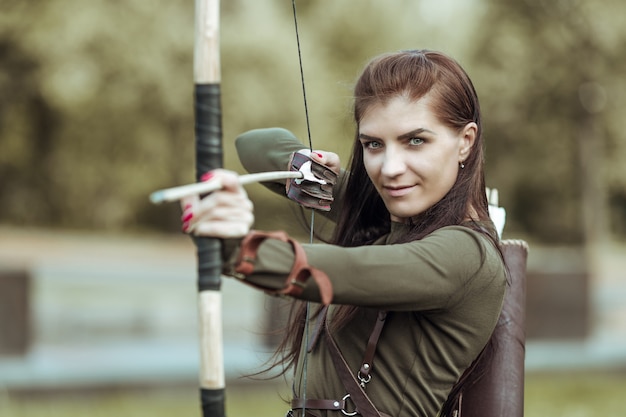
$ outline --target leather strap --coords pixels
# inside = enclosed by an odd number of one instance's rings
[[[332,359],[338,374],[356,407],[357,412],[364,417],[382,417],[385,415],[378,411],[367,395],[364,390],[364,385],[359,382],[354,375],[333,338],[327,325],[325,326],[326,334],[326,339]],[[371,354],[371,358],[367,358],[371,362],[385,321],[386,315],[381,312],[378,317],[366,349],[366,356]]]
[[[345,415],[359,414],[364,417],[390,417],[386,414],[379,412],[364,391],[365,384],[369,381],[377,344],[386,320],[387,312],[380,311],[373,329],[370,335],[357,381],[335,342],[326,323],[327,307],[320,312],[320,318],[315,328],[325,328],[327,342],[335,368],[348,394],[342,400],[312,399],[293,399],[291,405],[293,409],[318,409],[343,411]],[[355,411],[349,411],[345,409],[349,397],[356,406]],[[315,340],[319,336],[320,330],[315,333]]]
[[[229,274],[235,277],[244,280],[249,275],[253,273],[259,247],[268,238],[276,239],[290,244],[294,253],[294,262],[291,270],[282,289],[275,290],[262,287],[250,282],[244,281],[248,284],[264,291],[269,294],[276,295],[287,295],[295,297],[301,296],[307,280],[312,277],[316,283],[319,289],[322,304],[327,305],[332,301],[332,285],[326,273],[318,269],[308,265],[306,254],[301,245],[282,231],[264,232],[252,230],[246,235],[241,244],[240,249],[234,270]]]
[[[387,312],[383,311],[380,311],[377,318],[374,328],[370,336],[359,373],[359,378],[363,384],[363,378],[366,384],[369,380],[371,371],[373,366],[373,362],[378,341],[386,320]]]
[[[340,411],[345,410],[346,400],[315,399],[310,399],[294,398],[291,402],[291,407],[294,409],[300,409],[304,408],[309,409],[332,410]]]

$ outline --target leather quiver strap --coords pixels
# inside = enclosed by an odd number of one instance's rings
[[[297,298],[301,296],[307,280],[311,277],[314,279],[319,289],[322,304],[327,305],[332,301],[332,285],[326,273],[318,269],[308,265],[306,254],[301,245],[282,231],[266,232],[252,230],[246,235],[241,244],[239,253],[234,268],[230,275],[243,280],[249,285],[262,290],[271,295],[285,295]],[[290,244],[294,253],[294,263],[282,289],[271,289],[245,280],[245,278],[253,273],[259,247],[267,238],[276,239]]]
[[[325,324],[326,338],[328,348],[335,368],[345,388],[356,405],[357,412],[363,417],[389,417],[388,415],[379,411],[369,398],[364,389],[365,384],[369,381],[370,372],[372,367],[377,344],[384,326],[387,313],[383,311],[380,311],[376,323],[370,336],[359,374],[360,383],[351,370],[334,339],[327,324]],[[367,372],[364,376],[361,371]],[[367,377],[365,381],[361,377]]]
[[[365,386],[370,380],[376,348],[388,313],[380,310],[375,324],[369,338],[360,369],[356,378],[347,362],[333,338],[327,323],[328,308],[324,307],[321,312],[314,333],[314,339],[318,338],[323,328],[326,334],[326,340],[333,364],[342,383],[348,394],[341,399],[314,399],[294,398],[291,402],[292,409],[313,409],[339,411],[348,416],[359,415],[363,417],[391,417],[387,414],[379,411],[365,392]],[[355,407],[354,411],[348,411],[346,407]]]

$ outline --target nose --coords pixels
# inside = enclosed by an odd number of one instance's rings
[[[404,160],[404,154],[399,150],[392,147],[387,147],[384,157],[383,164],[381,170],[381,174],[387,177],[393,178],[398,176],[402,174],[406,169],[406,164]]]

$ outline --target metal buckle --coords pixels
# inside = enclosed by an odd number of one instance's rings
[[[358,412],[355,407],[355,410],[351,412],[349,412],[345,410],[345,406],[347,405],[347,399],[351,398],[350,397],[350,394],[346,394],[342,399],[344,402],[344,409],[341,409],[341,412],[346,416],[354,416],[358,414]]]
[[[364,388],[367,383],[370,382],[372,375],[370,374],[368,374],[366,378],[363,378],[360,371],[359,371],[357,376],[360,382],[361,387],[363,387]]]

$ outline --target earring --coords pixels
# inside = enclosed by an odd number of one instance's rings
[[[459,163],[459,167],[462,169],[466,168],[465,167],[465,166],[463,162],[464,161],[460,161]]]

